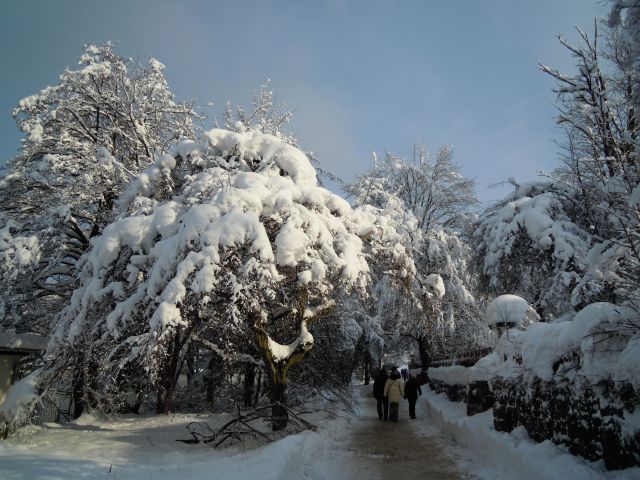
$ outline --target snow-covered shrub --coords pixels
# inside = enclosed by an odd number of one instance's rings
[[[38,375],[38,371],[31,372],[31,374],[11,385],[3,402],[0,406],[0,439],[4,438],[17,426],[21,425],[25,420],[29,418],[38,399],[37,391]]]
[[[637,345],[640,340],[640,322],[635,311],[627,307],[622,307],[607,303],[595,303],[570,316],[563,317],[551,323],[534,322],[525,330],[512,329],[500,338],[493,352],[479,361],[474,368],[484,370],[491,376],[515,377],[522,376],[526,379],[537,377],[549,382],[556,375],[567,375],[572,378],[578,376],[586,378],[595,383],[605,380],[616,382],[628,382],[640,391],[640,372],[635,367],[640,359],[640,350]]]

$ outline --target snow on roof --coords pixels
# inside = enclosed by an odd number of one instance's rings
[[[32,351],[41,351],[45,349],[47,344],[47,337],[33,333],[28,333],[16,334],[4,332],[0,332],[0,350]]]
[[[521,297],[510,294],[506,294],[497,297],[491,301],[486,310],[485,321],[488,326],[494,326],[498,324],[512,324],[517,327],[527,326],[533,321],[537,321],[539,317],[533,308]]]

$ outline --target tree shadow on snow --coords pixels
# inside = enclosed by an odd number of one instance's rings
[[[18,454],[10,457],[2,457],[0,461],[0,477],[4,480],[40,480],[63,479],[67,480],[92,478],[95,479],[106,478],[109,474],[110,466],[106,466],[89,460],[76,460],[63,458],[52,456],[42,456],[22,455]]]

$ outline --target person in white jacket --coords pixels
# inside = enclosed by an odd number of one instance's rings
[[[384,395],[388,397],[389,405],[389,420],[397,423],[398,419],[399,405],[400,401],[404,396],[404,386],[399,371],[394,368],[391,373],[389,378],[385,384]]]

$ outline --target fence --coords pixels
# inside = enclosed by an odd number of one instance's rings
[[[437,357],[432,360],[430,366],[434,368],[436,367],[440,367],[456,365],[465,366],[472,366],[481,358],[492,352],[491,346],[473,351],[464,353],[461,355],[453,357]]]
[[[60,423],[70,421],[72,417],[71,411],[73,407],[72,397],[71,392],[61,391],[55,391],[42,396],[39,400],[32,405],[28,411],[9,422],[0,420],[0,438],[6,438],[7,436],[28,425],[42,425],[48,423]]]

